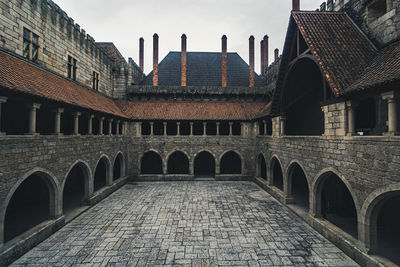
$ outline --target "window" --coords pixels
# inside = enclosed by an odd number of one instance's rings
[[[39,48],[39,36],[35,34],[28,30],[29,29],[24,28],[23,31],[23,56],[29,60],[31,60],[35,62],[38,60]]]
[[[99,90],[99,74],[97,72],[93,71],[92,87],[95,90]]]
[[[70,56],[68,56],[68,78],[73,79],[71,80],[76,80],[77,61],[76,59]]]
[[[376,1],[371,1],[371,2],[367,7],[367,14],[368,18],[378,18],[384,15],[387,11],[387,4],[386,0],[374,0]]]

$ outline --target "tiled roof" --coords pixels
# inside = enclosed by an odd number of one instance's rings
[[[221,69],[221,62],[222,54],[219,52],[187,52],[187,86],[221,86],[221,78],[222,74]],[[180,86],[181,82],[181,52],[170,52],[159,64],[159,86]],[[236,53],[228,53],[227,66],[227,70],[228,86],[249,86],[249,65]],[[152,85],[153,73],[151,72],[144,80],[142,84],[145,85]],[[257,75],[255,75],[255,86],[265,86],[265,82]]]
[[[22,60],[18,59],[3,52],[0,52],[0,86],[9,90],[34,96],[42,97],[50,100],[57,101],[76,106],[100,112],[122,117],[127,117],[121,111],[119,107],[113,100],[85,88],[73,82],[44,70]]]
[[[252,119],[262,112],[265,107],[265,102],[183,102],[146,102],[138,101],[132,102],[124,101],[120,101],[119,104],[124,113],[129,117],[133,119],[148,120],[248,120]]]
[[[360,91],[374,87],[389,84],[393,82],[400,82],[400,41],[382,49],[378,54],[373,60],[371,64],[367,67],[361,75],[359,79],[354,82],[345,92],[351,92]]]
[[[112,42],[96,42],[96,45],[104,49],[106,53],[118,63],[125,62],[125,59],[116,47]]]
[[[315,58],[318,62],[330,86],[336,95],[340,94],[346,88],[352,84],[368,65],[376,53],[376,49],[372,44],[354,23],[345,13],[333,12],[313,12],[295,11],[292,15],[301,33]]]

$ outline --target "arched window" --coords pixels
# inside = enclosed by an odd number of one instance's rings
[[[213,155],[206,151],[203,151],[196,156],[194,160],[194,174],[195,176],[214,177],[215,175],[215,160],[213,156]]]
[[[168,174],[189,174],[189,160],[186,155],[182,152],[181,151],[177,151],[175,152],[169,156],[168,161]]]
[[[281,166],[278,160],[274,157],[271,162],[271,175],[273,183],[273,186],[283,191],[283,175]]]
[[[289,168],[288,179],[290,180],[287,182],[291,184],[291,190],[290,194],[291,194],[294,200],[294,204],[302,209],[307,212],[308,212],[309,208],[309,189],[307,180],[305,175],[302,169],[297,163],[293,163]]]
[[[65,215],[69,214],[73,211],[81,206],[83,201],[88,197],[88,186],[89,180],[87,168],[83,163],[78,163],[72,168],[67,177],[64,185],[63,194],[63,211]]]
[[[224,154],[221,159],[220,166],[220,173],[223,174],[241,174],[241,160],[239,156],[236,152],[232,151],[231,151]]]
[[[267,178],[266,164],[264,156],[261,154],[258,155],[257,164],[257,176],[262,178],[266,180]]]
[[[145,153],[142,157],[141,164],[141,174],[161,174],[163,173],[162,166],[162,160],[160,155],[153,151],[150,151]]]
[[[115,159],[113,167],[113,181],[114,181],[122,177],[123,173],[122,174],[124,166],[124,161],[123,157],[121,153],[119,153]]]
[[[100,159],[96,167],[94,175],[94,191],[97,191],[105,186],[106,186],[108,173],[109,169],[108,163],[106,158],[104,157]]]

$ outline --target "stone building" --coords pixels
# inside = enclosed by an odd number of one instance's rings
[[[181,52],[171,52],[159,63],[158,54],[159,36],[153,35],[153,71],[146,76],[143,72],[144,39],[140,39],[139,66],[130,58],[127,63],[113,43],[97,43],[51,0],[0,0],[0,106],[0,266],[11,262],[130,180],[156,181],[207,179],[253,181],[291,209],[360,264],[371,266],[400,262],[400,140],[398,134],[400,123],[399,93],[400,81],[400,0],[341,0],[324,2],[317,11],[300,11],[300,1],[294,0],[282,56],[276,50],[274,63],[268,64],[268,36],[264,36],[261,45],[261,76],[254,71],[255,39],[252,35],[249,40],[249,65],[236,53],[227,53],[227,36],[222,36],[221,53],[195,53],[186,51],[187,36],[182,34]]]

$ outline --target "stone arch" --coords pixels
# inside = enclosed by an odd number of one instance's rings
[[[204,149],[195,154],[193,158],[193,171],[195,176],[203,176],[201,175],[214,176],[217,172],[217,163],[215,154],[208,150]],[[209,164],[210,162],[210,167],[206,170],[204,170],[204,174],[202,170],[203,165],[207,165],[207,160]],[[204,154],[207,158],[204,162],[200,162],[200,158],[199,157]],[[212,157],[212,162],[211,160]],[[203,163],[205,164],[200,164]]]
[[[166,173],[171,174],[189,174],[190,172],[190,158],[186,152],[181,150],[176,150],[169,153],[166,158],[167,166],[167,168]],[[174,157],[178,157],[179,158],[174,158]],[[176,161],[178,160],[179,162]]]
[[[372,192],[368,196],[364,202],[360,212],[359,227],[359,232],[360,240],[364,242],[366,249],[371,253],[381,254],[381,251],[379,251],[378,237],[379,233],[378,228],[378,218],[382,210],[388,202],[394,199],[399,200],[400,194],[400,183],[396,183],[379,188]],[[399,264],[399,259],[397,259],[396,263]],[[398,214],[397,221],[399,221],[399,215]]]
[[[244,169],[244,162],[243,158],[240,153],[235,150],[228,150],[224,152],[223,152],[219,158],[218,161],[220,164],[220,174],[242,174],[242,173]],[[226,164],[230,164],[226,161],[234,161],[234,165],[230,166]]]
[[[81,183],[79,185],[84,187],[82,192],[82,198],[79,205],[90,197],[93,193],[93,176],[89,164],[82,160],[76,160],[71,166],[65,176],[62,183],[62,198],[61,205],[63,208],[63,213],[68,213],[73,208],[78,206],[78,204],[72,205],[72,203],[76,201],[77,202],[77,199],[81,197],[78,196],[73,196],[68,193],[73,191],[72,187],[75,182]],[[76,178],[72,171],[77,170],[73,168],[80,168],[81,174],[82,175],[81,179],[83,179],[83,183]],[[72,184],[67,184],[69,178],[72,179]],[[70,203],[65,203],[65,200],[68,200]],[[67,188],[68,192],[64,192]],[[68,185],[68,189],[67,186]]]
[[[324,218],[328,221],[337,226],[342,230],[357,238],[358,234],[357,229],[357,218],[359,218],[359,209],[358,200],[351,186],[347,180],[342,174],[333,168],[329,167],[324,169],[317,174],[314,179],[311,187],[310,210],[310,214],[316,217]],[[333,178],[334,185],[338,187],[345,197],[341,198],[337,189],[334,193],[330,196],[339,199],[342,201],[347,201],[346,210],[350,213],[354,208],[354,215],[351,220],[349,219],[348,225],[340,224],[335,220],[331,219],[328,219],[326,214],[323,214],[324,209],[329,209],[329,207],[323,207],[323,203],[329,203],[329,196],[325,197],[325,201],[322,200],[324,185],[329,178],[332,181]],[[338,204],[334,203],[329,205],[334,209]],[[353,224],[355,219],[355,225]]]
[[[150,149],[143,153],[140,159],[140,164],[139,162],[140,169],[140,173],[145,175],[148,174],[155,174],[155,175],[159,174],[163,174],[163,170],[164,162],[159,152],[153,149]],[[156,161],[153,165],[155,166],[150,166],[150,161],[153,161],[151,160]]]
[[[111,169],[111,163],[110,159],[107,155],[103,154],[102,154],[96,164],[93,174],[93,190],[96,191],[100,189],[105,186],[108,186],[112,184]]]
[[[307,211],[309,210],[310,190],[310,182],[309,177],[302,164],[297,160],[291,160],[286,169],[286,176],[285,186],[287,194],[290,198],[293,198],[295,205],[299,206]]]
[[[269,162],[269,174],[270,184],[274,186],[282,191],[284,190],[284,185],[283,183],[285,179],[284,180],[283,173],[283,169],[281,161],[278,156],[275,153],[271,158]]]
[[[56,177],[50,171],[40,168],[34,168],[23,175],[13,186],[9,191],[6,197],[2,203],[0,211],[0,244],[3,244],[5,240],[4,232],[6,212],[12,198],[16,192],[25,181],[33,175],[38,175],[43,181],[46,185],[48,189],[49,193],[49,218],[55,218],[61,215],[60,194],[60,186]]]
[[[112,181],[114,181],[125,176],[126,174],[126,167],[125,158],[124,154],[120,151],[118,152],[117,152],[114,158],[113,162]]]
[[[262,152],[260,153],[259,153],[257,157],[256,170],[256,176],[259,177],[263,178],[263,179],[267,180],[267,166],[264,154]]]

